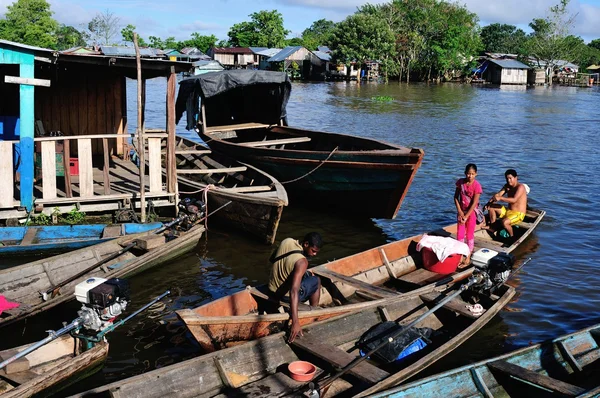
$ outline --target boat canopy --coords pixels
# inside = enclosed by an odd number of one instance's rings
[[[186,128],[190,130],[194,129],[198,120],[200,101],[204,102],[207,127],[247,123],[278,124],[280,120],[286,117],[286,107],[291,91],[291,83],[286,73],[256,70],[228,70],[230,71],[211,72],[181,80],[179,92],[176,103],[176,119],[178,123],[185,111],[187,115],[187,123]]]

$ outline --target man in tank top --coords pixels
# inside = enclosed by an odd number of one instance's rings
[[[301,242],[292,238],[287,238],[283,240],[276,251],[272,255],[270,260],[273,264],[268,285],[270,292],[276,297],[283,300],[289,299],[292,325],[290,330],[289,343],[293,342],[297,335],[303,336],[298,317],[298,309],[299,303],[309,300],[311,306],[317,306],[319,302],[321,284],[319,278],[308,271],[308,258],[317,255],[322,245],[322,239],[320,233],[312,232],[307,234]],[[289,291],[289,298],[283,296]]]

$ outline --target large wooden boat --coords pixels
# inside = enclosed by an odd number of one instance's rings
[[[204,226],[198,224],[187,231],[167,231],[158,235],[145,233],[122,237],[90,247],[77,250],[0,271],[0,292],[7,300],[20,304],[17,308],[3,311],[0,315],[0,327],[41,312],[74,298],[74,286],[88,278],[95,276],[107,279],[129,276],[183,254],[194,247],[204,231]],[[104,264],[86,272],[60,288],[60,295],[48,294],[45,301],[42,293],[50,291],[56,286],[70,279],[110,256],[116,257]],[[142,241],[139,245],[117,256],[115,255],[135,240]]]
[[[64,388],[69,382],[73,382],[79,378],[90,374],[100,369],[108,354],[109,343],[105,342],[97,343],[94,347],[84,351],[82,341],[69,335],[65,335],[45,345],[30,353],[12,365],[15,369],[0,369],[0,395],[4,398],[23,398],[42,393],[46,395],[52,393],[54,388],[59,385]],[[0,358],[8,358],[30,346],[26,345],[12,349],[0,352]]]
[[[101,224],[79,225],[26,226],[20,227],[6,227],[0,228],[0,256],[38,254],[42,252],[56,252],[74,250],[104,242],[122,236],[150,231],[161,227],[162,223],[149,223],[145,224],[125,223],[112,225]]]
[[[315,309],[306,306],[299,311],[300,324],[304,325],[368,307],[378,306],[387,299],[398,294],[417,293],[427,297],[472,274],[473,266],[446,276],[423,269],[422,255],[415,247],[423,235],[417,235],[311,268],[312,272],[322,278],[321,308]],[[209,352],[241,342],[255,339],[286,329],[289,322],[289,312],[277,312],[278,306],[282,310],[287,304],[276,302],[266,294],[265,286],[261,288],[250,288],[216,300],[193,309],[183,309],[176,312],[205,351]],[[521,226],[515,229],[515,238],[511,240],[495,240],[486,230],[476,230],[475,249],[486,248],[502,253],[512,253],[531,234],[545,215],[545,211],[529,209]],[[456,223],[429,234],[455,237]]]
[[[600,382],[598,378],[598,371],[600,363],[600,325],[595,325],[580,331],[527,347],[499,356],[425,378],[378,394],[372,397],[414,398],[419,397],[452,397],[461,398],[481,396],[486,397],[552,397],[561,396],[596,397],[600,396]]]
[[[292,379],[287,372],[287,365],[296,360],[308,361],[316,365],[319,381],[325,375],[335,374],[338,369],[346,366],[360,356],[357,342],[368,329],[385,321],[394,320],[403,325],[416,321],[435,305],[436,301],[423,300],[419,295],[405,295],[390,299],[377,308],[370,308],[306,326],[303,337],[298,337],[290,346],[283,332],[202,356],[88,391],[73,397],[142,397],[146,398],[247,396],[261,397],[299,396],[308,390],[308,382],[299,382]],[[439,309],[416,323],[416,327],[433,329],[426,347],[398,361],[384,364],[372,355],[369,361],[363,361],[332,384],[326,396],[361,396],[391,387],[415,375],[456,348],[492,319],[515,294],[514,288],[504,285],[497,290],[495,295],[479,297],[485,312],[476,318],[464,308],[471,292],[467,290]]]
[[[284,206],[288,205],[287,193],[283,186],[274,178],[251,165],[239,163],[232,157],[214,153],[206,147],[182,137],[177,137],[176,150],[178,181],[179,192],[183,197],[192,194],[208,202],[208,213],[213,209],[217,209],[229,202],[232,202],[214,214],[214,220],[223,222],[234,228],[242,230],[257,237],[266,244],[273,244]],[[203,197],[205,189],[207,193],[206,198]]]
[[[395,217],[421,163],[424,153],[422,149],[404,147],[367,138],[286,127],[286,106],[291,90],[291,83],[285,73],[247,70],[231,70],[200,75],[181,81],[177,103],[178,117],[187,108],[188,129],[197,128],[200,136],[214,151],[224,153],[236,159],[253,165],[275,177],[285,185],[293,205],[313,206],[332,211],[345,212],[350,211],[353,216],[388,218]],[[197,110],[198,98],[201,98],[201,112],[196,119]],[[195,120],[201,121],[197,127]]]

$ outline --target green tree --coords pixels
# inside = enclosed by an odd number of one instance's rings
[[[158,37],[154,36],[149,36],[149,46],[153,48],[166,49],[166,48],[162,39]]]
[[[598,50],[600,50],[600,39],[594,39],[587,45]]]
[[[304,46],[306,47],[302,37],[296,37],[286,40],[286,46]]]
[[[107,10],[105,12],[96,14],[92,20],[86,25],[89,33],[90,39],[95,45],[109,45],[114,44],[113,39],[119,30],[120,25],[120,19],[113,13]]]
[[[56,33],[59,27],[58,22],[52,18],[53,13],[50,8],[50,4],[45,0],[18,0],[7,7],[5,18],[0,25],[0,38],[25,44],[54,49],[57,47],[57,40]]]
[[[64,50],[70,48],[78,46],[82,46],[82,47],[86,45],[86,40],[85,35],[74,27],[62,24],[58,29],[56,34],[57,40],[57,45],[56,49],[60,50]]]
[[[570,31],[573,26],[575,20],[576,14],[569,14],[567,8],[570,0],[560,0],[560,3],[550,8],[550,13],[545,19],[538,18],[533,20],[529,25],[533,31],[525,44],[525,53],[535,59],[538,67],[545,67],[548,73],[552,73],[556,66],[559,60],[573,61],[575,55],[571,46],[572,42],[566,37],[570,36]],[[548,83],[551,84],[552,80],[547,76]]]
[[[235,47],[246,47],[253,46],[274,48],[275,47],[283,47],[286,43],[285,38],[290,31],[284,28],[282,15],[277,10],[269,11],[264,10],[250,14],[251,22],[246,21],[233,25],[228,32],[229,40],[229,44]]]
[[[301,36],[302,44],[298,44],[303,46],[312,51],[316,50],[318,46],[325,45],[329,43],[333,30],[335,27],[335,23],[332,21],[324,19],[320,19],[312,23],[312,25],[308,28],[303,31]]]
[[[373,15],[361,13],[357,13],[348,17],[343,21],[337,24],[332,33],[330,41],[331,48],[335,60],[347,64],[354,62],[362,63],[368,60],[380,60],[389,58],[392,55],[394,47],[394,36],[393,32],[385,22]]]
[[[122,37],[124,42],[128,42],[132,44],[133,46],[133,34],[137,28],[133,25],[129,23],[126,27],[121,30]],[[143,38],[138,35],[138,43],[139,47],[147,47],[148,45]]]
[[[526,40],[526,35],[524,31],[512,25],[495,23],[481,28],[481,39],[483,46],[483,51],[487,52],[502,53],[518,54],[521,50]]]
[[[209,48],[215,47],[215,45],[218,39],[215,35],[206,36],[208,35],[202,35],[197,32],[191,33],[191,39],[185,41],[180,43],[179,49],[186,47],[194,47],[205,53],[207,52]],[[169,38],[173,39],[174,42],[174,38]]]

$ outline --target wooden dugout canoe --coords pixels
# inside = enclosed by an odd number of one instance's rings
[[[298,396],[307,391],[308,383],[294,381],[287,373],[287,364],[297,360],[305,360],[317,365],[317,372],[335,373],[335,369],[345,366],[359,356],[355,343],[368,328],[388,319],[397,320],[402,324],[408,324],[433,307],[434,303],[424,300],[417,295],[407,295],[388,300],[378,308],[370,308],[308,325],[304,331],[304,335],[289,345],[283,332],[202,356],[84,392],[73,397],[151,398],[180,397],[222,397],[241,396],[264,397]],[[497,295],[481,297],[480,303],[486,310],[475,320],[464,308],[466,296],[460,296],[453,302],[423,319],[415,326],[432,328],[434,332],[427,347],[397,362],[383,365],[373,358],[360,364],[334,383],[327,393],[327,397],[344,396],[360,396],[391,387],[413,376],[457,347],[493,318],[510,300],[516,292],[512,287],[504,285],[496,291]]]
[[[288,205],[288,197],[285,189],[277,180],[268,174],[250,165],[237,162],[234,158],[214,153],[208,148],[182,137],[177,137],[176,151],[178,182],[180,194],[186,196],[193,195],[203,200],[203,191],[209,187],[207,194],[208,204],[208,212],[218,208],[231,201],[231,203],[214,214],[214,219],[234,228],[239,229],[257,237],[265,243],[270,244],[274,242],[281,215],[284,207]]]
[[[488,397],[552,397],[561,396],[596,397],[600,395],[600,383],[598,377],[600,361],[600,325],[595,325],[585,329],[489,359],[442,373],[396,388],[374,395],[373,397],[413,398],[422,397],[449,397],[462,398],[479,396]]]
[[[343,213],[350,211],[353,216],[388,218],[395,217],[421,163],[425,152],[421,149],[405,147],[362,137],[287,127],[286,105],[291,91],[291,82],[284,72],[244,70],[231,70],[194,76],[181,82],[177,102],[178,117],[187,111],[188,129],[197,129],[200,136],[211,149],[257,167],[273,176],[285,185],[293,205],[310,206]],[[201,98],[201,112],[197,116],[198,108],[189,104],[198,104]]]
[[[0,314],[0,327],[39,313],[74,298],[74,288],[80,282],[90,277],[113,278],[130,276],[143,270],[174,258],[192,249],[197,243],[204,230],[204,226],[197,225],[187,231],[182,231],[174,236],[161,235],[155,236],[154,246],[150,246],[148,250],[135,248],[110,261],[102,266],[91,271],[62,287],[59,294],[44,301],[40,294],[97,263],[104,258],[118,252],[135,239],[145,239],[151,234],[145,233],[118,238],[107,242],[0,271],[0,294],[10,301],[20,303],[19,307],[5,311]]]
[[[107,357],[109,344],[102,341],[89,350],[82,351],[82,341],[69,335],[64,335],[28,354],[22,359],[18,360],[21,365],[25,361],[28,365],[20,371],[9,371],[5,368],[0,370],[0,395],[4,398],[23,398],[41,394],[46,395],[57,391],[57,385],[64,389],[70,381],[74,382],[76,378],[86,376],[93,372],[98,370]],[[29,344],[14,349],[1,351],[0,357],[6,358],[27,348]]]
[[[421,255],[415,248],[422,235],[417,235],[311,268],[312,272],[321,277],[322,285],[320,309],[300,308],[299,319],[301,324],[305,325],[349,312],[380,305],[383,301],[398,294],[417,293],[431,295],[457,281],[465,279],[473,273],[473,266],[456,272],[448,277],[423,269]],[[208,352],[241,342],[255,339],[286,329],[289,322],[289,313],[276,311],[280,303],[275,304],[257,288],[250,288],[216,300],[193,309],[178,310],[177,315],[183,321],[204,350]],[[494,240],[485,230],[476,231],[475,249],[488,248],[500,252],[511,253],[530,235],[545,215],[544,210],[529,210],[524,221],[519,228],[515,228],[515,239],[509,242]],[[440,235],[455,236],[456,223],[433,233]],[[344,305],[333,305],[332,291],[337,301]]]
[[[0,256],[38,254],[42,252],[74,250],[104,242],[122,236],[150,231],[161,227],[162,223],[149,223],[145,224],[126,223],[112,225],[100,224],[78,225],[25,226],[21,227],[6,227],[0,228]]]

